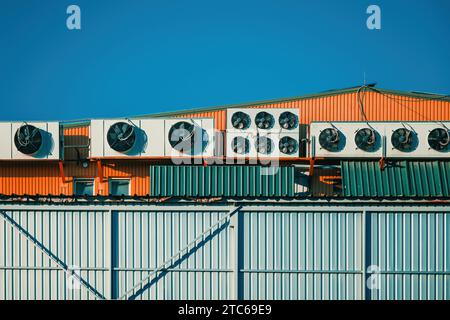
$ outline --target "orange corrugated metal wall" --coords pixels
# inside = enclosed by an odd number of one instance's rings
[[[108,178],[131,178],[131,195],[149,195],[149,163],[145,161],[123,161],[105,160],[102,165],[104,181],[100,182],[95,163],[90,163],[89,167],[85,169],[78,165],[73,161],[66,161],[64,165],[64,171],[67,181],[63,184],[59,171],[57,162],[0,162],[0,194],[45,194],[73,194],[73,178],[96,178],[95,189],[97,194],[108,195]],[[364,95],[364,111],[369,121],[450,121],[450,102],[434,100],[428,100],[389,94],[381,94],[367,91]],[[347,93],[316,98],[306,99],[252,106],[249,108],[298,108],[300,121],[304,126],[314,121],[362,121],[356,93]],[[89,126],[68,128],[64,129],[65,145],[80,146],[89,144]],[[226,110],[221,110],[213,111],[189,113],[177,116],[184,118],[215,118],[215,128],[222,131],[226,130]],[[77,154],[74,148],[65,148],[65,160],[76,160]],[[83,158],[88,155],[87,149],[79,149]]]
[[[435,100],[427,100],[403,96],[388,94],[383,95],[375,92],[367,92],[360,95],[364,97],[364,111],[369,121],[431,121],[435,120],[446,121],[450,121],[450,102]],[[315,98],[260,105],[254,105],[249,108],[299,108],[299,116],[301,124],[309,124],[313,121],[362,121],[357,100],[357,93],[342,94]],[[215,118],[215,128],[222,131],[226,129],[226,110],[213,111],[193,113],[189,113],[177,117],[190,118]]]

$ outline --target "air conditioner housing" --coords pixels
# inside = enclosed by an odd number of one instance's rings
[[[61,142],[60,125],[58,122],[4,122],[0,124],[0,135],[1,139],[0,160],[60,160],[60,146]]]
[[[431,148],[428,142],[428,137],[431,131],[438,128],[445,130],[450,127],[450,122],[444,122],[442,123],[434,122],[334,122],[312,122],[310,128],[311,149],[310,156],[332,158],[379,158],[383,157],[390,158],[450,158],[450,146],[445,149],[438,151]],[[376,137],[376,142],[370,150],[365,150],[356,145],[355,136],[359,129],[369,128],[375,131]],[[393,143],[392,135],[397,129],[408,130],[412,133],[412,140],[410,150],[399,150]],[[328,150],[320,144],[320,137],[321,133],[331,128],[338,131],[340,134],[339,146],[334,150]]]
[[[201,156],[212,156],[214,151],[214,130],[213,119],[101,119],[101,120],[91,120],[91,145],[90,156],[94,158],[105,157],[117,157],[121,158],[140,157],[158,157],[183,156],[192,156],[195,154],[187,154],[173,150],[168,139],[168,132],[173,125],[181,121],[189,121],[208,133],[207,147],[201,152],[196,155]],[[108,140],[108,131],[118,123],[124,123],[133,126],[136,137],[133,141],[133,147],[125,151],[121,151],[115,150]],[[129,131],[120,138],[127,138]]]
[[[231,108],[227,110],[227,131],[238,132],[252,132],[257,131],[263,133],[278,132],[276,133],[286,132],[290,132],[299,131],[299,118],[298,109],[292,108]],[[273,117],[273,127],[267,129],[263,128],[259,128],[256,124],[255,120],[259,113],[266,113]],[[233,116],[238,113],[246,114],[250,118],[250,122],[249,126],[242,129],[237,128],[233,126]],[[279,121],[280,117],[283,113],[292,113],[292,115],[296,117],[296,125],[291,129],[286,129],[281,126]]]
[[[196,157],[201,156],[206,157],[210,157],[214,156],[214,142],[215,140],[214,119],[186,119],[180,118],[178,119],[169,119],[165,120],[164,138],[165,140],[165,155],[171,157],[182,157],[191,156]],[[188,140],[190,141],[184,141],[178,142],[180,137],[179,131],[182,136],[187,129],[191,130],[192,135]]]

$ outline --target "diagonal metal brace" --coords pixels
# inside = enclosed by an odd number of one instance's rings
[[[190,248],[191,246],[196,245],[199,240],[203,240],[205,236],[213,231],[217,227],[218,227],[232,216],[242,208],[242,205],[229,212],[221,218],[215,223],[198,236],[184,247],[165,261],[159,266],[148,274],[146,277],[141,280],[135,285],[121,296],[117,299],[121,300],[128,297],[131,294],[144,283],[150,280],[153,276],[159,272],[169,268],[173,264],[173,260],[178,257]]]
[[[18,230],[20,234],[24,236],[33,246],[43,253],[50,259],[57,264],[57,265],[67,276],[76,278],[87,290],[99,299],[103,300],[106,298],[93,288],[90,285],[87,281],[83,279],[76,273],[68,268],[66,264],[61,261],[49,250],[45,247],[35,238],[26,230],[4,211],[0,209],[0,214],[6,222],[10,224],[14,228]]]

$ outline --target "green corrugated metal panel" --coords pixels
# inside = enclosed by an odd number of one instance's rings
[[[341,161],[343,192],[344,196],[383,197],[399,197],[403,196],[410,197],[416,196],[423,197],[429,197],[450,196],[450,161],[400,161],[388,164],[382,171],[377,161]]]
[[[258,166],[150,166],[150,190],[152,196],[178,196],[201,197],[289,197],[294,196],[294,167],[279,167],[267,168]]]

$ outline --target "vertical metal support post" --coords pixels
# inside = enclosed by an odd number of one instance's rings
[[[115,235],[114,230],[114,226],[113,211],[109,210],[110,229],[109,249],[110,255],[109,273],[110,285],[110,292],[109,299],[111,300],[115,299],[114,292],[115,291],[114,284],[114,245],[115,237],[118,235]]]
[[[367,235],[366,230],[367,227],[366,216],[367,213],[365,209],[362,212],[362,231],[361,229],[362,237],[361,253],[362,257],[362,299],[365,300],[367,299],[366,294],[367,271],[366,260],[366,255],[368,252],[366,236]]]
[[[239,217],[238,219],[239,211],[237,211],[234,215],[230,217],[230,242],[229,246],[230,250],[229,255],[230,259],[229,260],[230,268],[233,270],[230,274],[230,295],[229,300],[237,300],[240,298],[239,295],[239,232],[238,225]]]

